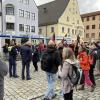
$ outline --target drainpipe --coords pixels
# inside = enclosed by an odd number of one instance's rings
[[[46,27],[46,38],[47,36],[47,25]]]

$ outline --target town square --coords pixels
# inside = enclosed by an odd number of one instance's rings
[[[100,0],[0,0],[0,100],[100,100],[100,8],[99,3],[100,5]]]

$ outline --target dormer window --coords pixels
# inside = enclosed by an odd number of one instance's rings
[[[47,13],[47,8],[44,8],[44,13]]]

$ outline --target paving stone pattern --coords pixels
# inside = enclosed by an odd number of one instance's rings
[[[21,78],[22,77],[16,78],[18,79],[13,78],[9,78],[9,76],[8,74],[5,78],[5,89],[4,100],[42,100],[43,96],[44,93],[47,87],[47,85],[46,76],[44,72],[43,72],[40,68],[38,72],[34,72],[34,68],[32,64],[31,65],[31,76],[32,80],[26,81],[27,80],[22,81]],[[96,82],[97,82],[97,86],[94,92],[93,93],[89,92],[89,88],[87,88],[83,91],[74,91],[74,100],[100,100],[100,79],[98,78]],[[59,93],[60,87],[60,82],[59,79],[56,83],[56,88],[57,92],[56,90],[58,96],[56,96],[58,97],[52,100],[63,100],[63,99],[60,95],[60,91]],[[17,71],[19,76],[21,76],[21,63],[19,60],[17,63]],[[41,65],[39,64],[38,64],[39,66]],[[8,62],[7,63],[8,65]]]

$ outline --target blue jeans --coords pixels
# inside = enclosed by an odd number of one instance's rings
[[[52,98],[55,94],[54,87],[55,89],[55,81],[56,77],[55,76],[57,75],[47,72],[46,72],[48,84],[48,88],[45,94],[45,98]]]
[[[10,78],[12,76],[16,76],[17,75],[16,70],[16,59],[15,59],[12,57],[10,57],[9,60],[9,72]]]
[[[26,79],[29,79],[30,77],[30,61],[24,62],[23,60],[22,63],[22,79],[25,79],[25,74],[24,76],[25,69],[26,67]]]

